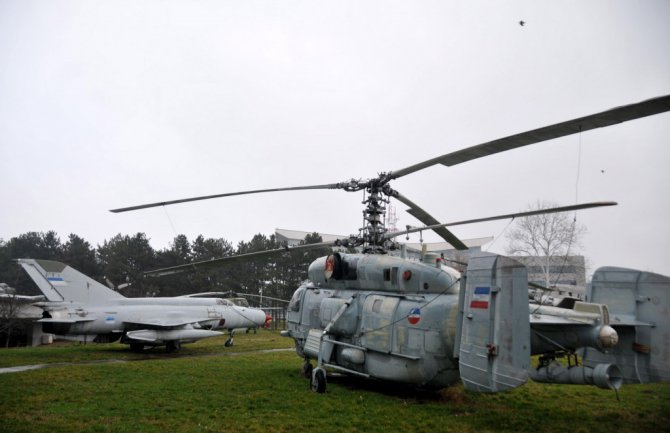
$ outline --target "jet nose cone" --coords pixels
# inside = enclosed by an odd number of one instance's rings
[[[258,309],[254,312],[253,318],[255,319],[253,320],[256,325],[260,327],[265,325],[266,318],[267,314],[262,310]]]

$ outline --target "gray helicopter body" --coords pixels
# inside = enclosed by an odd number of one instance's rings
[[[288,335],[295,339],[297,354],[302,357],[318,359],[319,353],[319,338],[326,327],[332,343],[327,362],[345,372],[428,387],[445,387],[459,380],[458,362],[454,362],[453,353],[458,312],[459,274],[451,268],[415,262],[388,255],[337,254],[319,259],[311,264],[308,273],[311,281],[296,290],[289,305],[288,318]],[[326,279],[328,259],[338,260],[330,279]],[[344,306],[342,313],[335,317]]]
[[[653,279],[658,305],[666,305],[670,291],[670,278],[631,270],[620,270],[613,274],[609,267],[599,270],[595,276],[610,275],[605,287],[620,287],[625,282],[623,288],[596,302],[577,302],[570,308],[529,306],[527,269],[511,258],[488,253],[473,254],[464,275],[446,266],[436,255],[426,255],[423,263],[386,255],[336,253],[316,260],[309,266],[309,280],[296,290],[289,304],[287,336],[294,339],[298,356],[304,359],[303,370],[315,391],[324,392],[326,384],[326,369],[423,388],[442,388],[462,380],[467,389],[482,392],[499,392],[519,386],[531,378],[535,381],[592,385],[607,389],[617,389],[624,383],[670,380],[670,362],[661,356],[645,357],[636,346],[618,346],[619,332],[631,341],[645,342],[644,346],[667,351],[668,315],[660,311],[634,316],[620,306],[648,290],[646,280]],[[587,348],[584,365],[570,364],[567,368],[555,361],[558,357],[573,356],[577,350]],[[538,367],[531,368],[531,355],[541,355]],[[318,360],[314,370],[310,360]]]

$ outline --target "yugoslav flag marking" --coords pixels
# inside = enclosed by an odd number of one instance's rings
[[[54,286],[62,286],[67,285],[67,282],[60,276],[49,276],[47,278],[50,284]]]
[[[412,308],[409,313],[408,317],[407,318],[410,324],[414,325],[418,323],[421,319],[421,312],[419,308]]]
[[[470,308],[488,309],[489,303],[490,291],[490,287],[476,287],[470,303]]]

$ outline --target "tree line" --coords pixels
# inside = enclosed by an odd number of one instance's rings
[[[0,239],[0,281],[16,289],[19,294],[40,294],[36,287],[14,259],[29,258],[61,261],[102,283],[113,287],[126,297],[159,296],[176,296],[194,293],[234,291],[240,293],[257,294],[262,290],[264,296],[289,299],[293,292],[307,277],[308,266],[315,258],[329,254],[330,248],[322,248],[300,252],[286,252],[268,259],[257,259],[239,262],[216,269],[194,271],[162,277],[144,278],[144,271],[234,255],[285,247],[274,235],[257,234],[249,242],[241,241],[235,246],[225,238],[206,238],[201,235],[190,241],[184,234],[175,237],[168,248],[157,250],[153,249],[145,233],[138,233],[132,236],[119,234],[95,247],[79,236],[72,234],[63,242],[55,231],[42,232],[29,232],[12,238],[7,241]],[[320,234],[314,233],[307,236],[304,243],[314,243],[321,242]]]
[[[202,270],[156,278],[143,278],[144,271],[241,254],[284,247],[273,235],[256,234],[249,242],[241,241],[235,246],[224,238],[205,238],[201,235],[190,241],[185,235],[177,235],[166,249],[156,251],[152,248],[145,233],[138,233],[132,236],[119,234],[95,247],[79,236],[72,234],[63,242],[54,231],[45,232],[29,232],[5,241],[0,238],[0,281],[15,288],[22,294],[38,294],[37,289],[25,273],[13,260],[19,258],[49,259],[61,261],[105,284],[112,283],[124,296],[172,296],[211,291],[223,292],[231,290],[239,293],[256,294],[262,289],[265,296],[289,299],[293,292],[307,276],[308,265],[316,258],[331,253],[329,247],[299,252],[289,252],[266,259],[260,259],[238,262],[218,269]],[[542,258],[539,263],[547,288],[552,284],[551,277],[558,278],[563,272],[551,272],[556,257],[567,257],[579,248],[581,238],[587,229],[567,213],[553,213],[518,219],[514,228],[507,233],[507,254]],[[527,210],[535,210],[558,206],[554,203],[538,201]],[[316,233],[306,236],[305,243],[321,242],[321,237]]]

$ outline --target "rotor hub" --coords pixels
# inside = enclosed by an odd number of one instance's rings
[[[389,197],[395,193],[388,184],[390,180],[388,175],[381,172],[377,178],[362,182],[353,180],[346,184],[345,189],[352,188],[365,189],[367,195],[362,203],[366,206],[363,211],[364,225],[360,230],[360,242],[364,247],[364,251],[369,253],[384,254],[393,242],[387,239],[385,235],[388,231],[386,227],[385,220],[386,206],[390,201]]]

